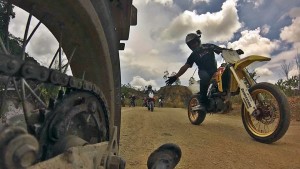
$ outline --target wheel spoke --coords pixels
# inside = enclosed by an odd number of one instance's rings
[[[54,56],[53,57],[51,62],[48,68],[51,68],[58,54],[60,49],[58,48]]]
[[[78,46],[79,45],[75,45],[75,46],[71,54],[69,60],[68,58],[68,62],[61,68],[64,68],[64,72],[62,73],[66,73],[69,65],[70,65],[72,59]]]
[[[22,53],[22,59],[25,60],[25,54],[27,43],[27,38],[28,34],[31,21],[32,16],[31,12],[28,17],[27,23],[26,26],[23,40]]]
[[[0,36],[0,41],[1,49],[2,49],[4,53],[8,55],[9,53],[1,37]]]
[[[42,20],[39,21],[39,22],[35,27],[31,33],[26,41],[26,45],[27,45],[36,31],[42,22]],[[44,18],[44,17],[43,16],[43,18]]]
[[[33,96],[46,108],[47,106],[40,98],[35,92],[28,84],[25,79],[24,82],[25,85],[30,91]]]
[[[59,71],[62,72],[62,47],[63,33],[63,25],[60,25],[60,32],[59,47]]]

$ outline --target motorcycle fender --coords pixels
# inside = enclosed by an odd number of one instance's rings
[[[261,61],[259,62],[266,61],[270,61],[271,59],[271,58],[263,56],[255,55],[251,55],[249,56],[239,60],[235,63],[234,69],[237,70],[241,70],[252,63],[256,61]]]

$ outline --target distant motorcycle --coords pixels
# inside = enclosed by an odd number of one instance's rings
[[[159,103],[159,107],[163,107],[163,101],[160,97],[158,100]]]
[[[125,107],[125,98],[122,97],[121,99],[121,103],[122,107]]]
[[[136,97],[137,96],[134,95],[130,96],[130,102],[129,107],[135,107],[136,106],[135,99],[136,101]]]
[[[199,95],[195,94],[190,98],[188,106],[188,117],[191,123],[195,125],[201,124],[204,120],[207,113],[226,112],[231,108],[230,103],[231,96],[237,95],[239,94],[243,102],[241,109],[241,113],[243,124],[249,135],[259,142],[270,143],[277,141],[286,133],[290,123],[290,108],[285,94],[278,88],[274,85],[266,82],[256,83],[250,75],[246,68],[249,65],[255,61],[269,61],[271,58],[256,55],[252,55],[242,59],[241,60],[236,51],[228,50],[223,50],[222,53],[225,63],[221,65],[211,79],[207,94],[208,102],[205,106],[205,109],[199,105]]]
[[[149,111],[153,112],[154,110],[154,93],[153,92],[149,92],[147,100],[147,107]]]

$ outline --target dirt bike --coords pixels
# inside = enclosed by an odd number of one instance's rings
[[[135,107],[135,102],[136,101],[132,100],[131,99],[129,107]]]
[[[147,100],[147,107],[149,111],[153,112],[154,110],[154,96],[153,92],[149,92]]]
[[[121,103],[122,107],[125,107],[125,98],[121,98]]]
[[[159,99],[159,107],[163,107],[163,100],[161,99]]]
[[[205,105],[205,109],[200,109],[199,100],[199,94],[195,94],[190,98],[188,106],[188,117],[191,123],[195,125],[201,124],[204,120],[207,113],[227,112],[231,109],[230,102],[231,96],[240,95],[242,100],[241,115],[244,127],[250,136],[259,142],[266,143],[271,143],[276,141],[283,137],[289,127],[290,121],[290,110],[287,98],[283,92],[274,85],[266,82],[257,83],[250,75],[246,67],[247,66],[256,61],[268,61],[271,59],[263,56],[253,55],[240,59],[240,58],[236,51],[230,50],[222,50],[222,56],[225,62],[217,70],[210,81],[207,94],[208,100]]]

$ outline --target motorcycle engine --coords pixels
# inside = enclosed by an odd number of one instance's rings
[[[225,106],[225,103],[222,101],[224,100],[218,97],[214,97],[216,98],[209,98],[209,102],[208,109],[210,112],[218,112],[223,110]]]
[[[221,96],[221,94],[218,90],[218,88],[216,82],[212,82],[214,83],[211,83],[208,89],[208,94],[207,92],[208,99],[208,103],[207,110],[210,112],[218,112],[223,110],[225,106],[225,104],[223,100],[220,96]]]

